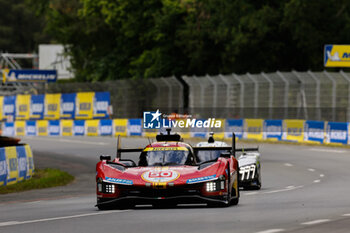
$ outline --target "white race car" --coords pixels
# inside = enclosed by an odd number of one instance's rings
[[[239,166],[239,185],[245,189],[255,190],[259,190],[261,187],[261,171],[260,154],[257,148],[249,148],[243,149],[236,149],[236,152],[234,154],[239,158],[237,158]],[[216,150],[218,151],[199,151],[197,155],[201,162],[213,160],[219,157],[221,153],[226,151]],[[209,137],[208,141],[198,143],[196,146],[199,147],[226,147],[229,145],[222,141],[215,141],[212,132]]]

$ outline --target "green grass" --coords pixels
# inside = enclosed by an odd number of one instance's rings
[[[20,192],[35,189],[40,189],[53,187],[66,185],[74,180],[74,177],[69,174],[66,172],[56,169],[48,168],[44,168],[46,169],[35,169],[35,172],[32,178],[18,183],[6,186],[1,186],[0,189],[0,194],[5,194],[9,193]]]

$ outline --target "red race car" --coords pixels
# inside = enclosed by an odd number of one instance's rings
[[[144,148],[128,149],[121,149],[119,137],[118,139],[117,157],[112,161],[110,156],[100,155],[100,161],[96,164],[97,176],[96,174],[97,207],[101,210],[115,208],[125,208],[132,207],[137,204],[152,204],[155,206],[174,206],[180,203],[206,203],[209,205],[226,207],[230,205],[237,205],[239,201],[238,164],[233,152],[237,151],[235,148],[235,136],[233,133],[232,147],[195,147],[183,142],[179,134],[170,134],[170,129],[166,135],[161,134],[156,136],[157,142],[151,143]],[[198,151],[220,151],[220,156],[212,160],[200,162],[197,156]],[[139,160],[137,165],[133,160],[121,159],[121,154],[128,152],[140,152]]]

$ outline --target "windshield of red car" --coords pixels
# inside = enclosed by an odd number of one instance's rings
[[[140,160],[139,165],[142,166],[166,166],[179,165],[183,165],[185,164],[187,160],[189,155],[189,151],[184,147],[149,147],[151,148],[146,148],[142,153],[140,157]]]

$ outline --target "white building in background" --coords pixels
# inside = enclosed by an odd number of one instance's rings
[[[72,70],[69,56],[65,55],[64,50],[64,46],[59,44],[42,44],[40,45],[39,46],[39,69],[56,69],[57,71],[57,78],[60,79],[69,79],[74,77]]]

